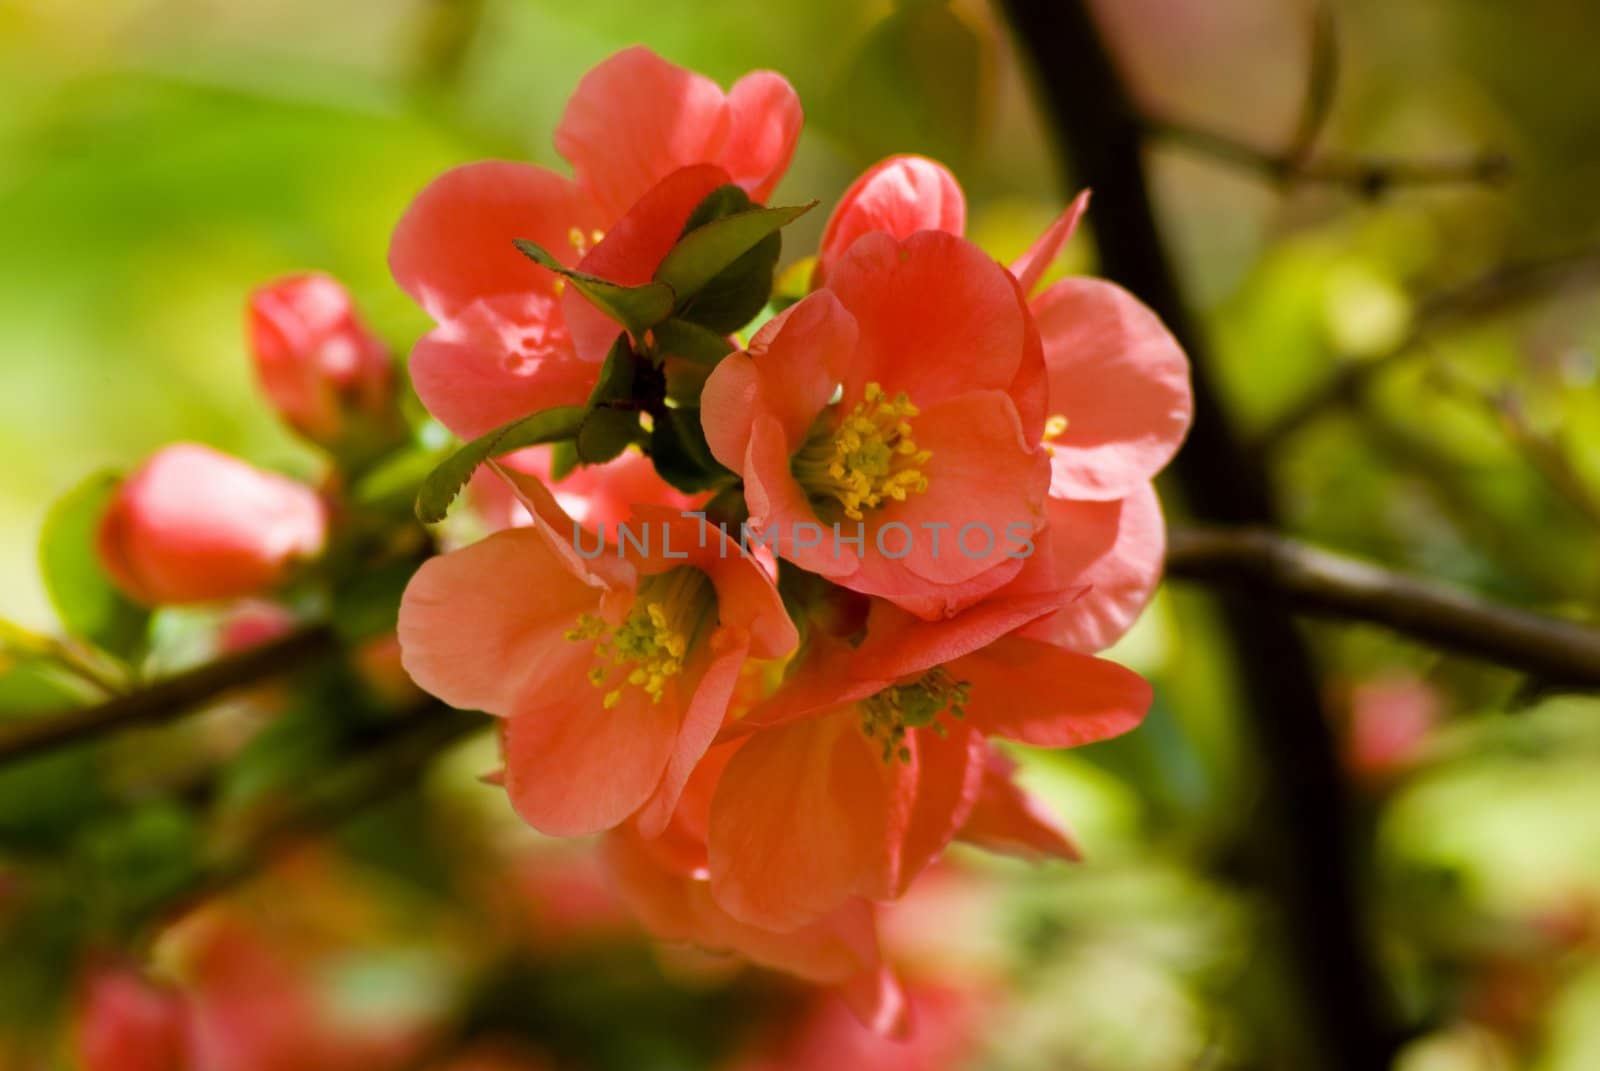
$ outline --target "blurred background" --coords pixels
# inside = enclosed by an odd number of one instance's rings
[[[53,628],[34,551],[47,505],[93,470],[128,468],[161,443],[191,438],[301,476],[318,464],[258,400],[243,337],[247,291],[290,270],[322,269],[347,282],[368,319],[402,355],[427,323],[387,276],[387,235],[411,196],[445,167],[492,156],[560,166],[550,135],[570,88],[593,63],[635,41],[727,84],[756,66],[781,70],[808,108],[798,155],[775,201],[833,200],[861,168],[892,151],[921,151],[949,162],[969,191],[972,237],[1006,260],[1059,211],[1064,181],[1005,28],[983,3],[738,0],[0,0],[0,451],[0,610],[27,627]],[[1600,598],[1600,107],[1600,6],[1586,0],[1336,0],[1320,47],[1317,7],[1298,0],[1101,0],[1097,11],[1148,115],[1172,127],[1149,151],[1160,222],[1208,336],[1231,417],[1267,459],[1294,535],[1517,605],[1593,620]],[[1157,708],[1135,735],[1070,753],[1025,756],[1026,778],[1077,830],[1090,864],[1033,868],[962,854],[895,923],[892,943],[939,1030],[883,1067],[1123,1071],[1283,1067],[1289,1003],[1267,920],[1276,909],[1238,863],[1257,805],[1234,678],[1204,591],[1173,584],[1114,654],[1157,681]],[[651,947],[609,899],[584,854],[533,842],[478,781],[493,753],[474,742],[340,837],[245,881],[225,911],[162,941],[161,959],[258,1014],[313,999],[337,1066],[366,1066],[484,991],[473,1012],[519,1036],[471,1066],[653,1068],[868,1066],[836,1011],[774,978]],[[1360,879],[1389,1001],[1406,1027],[1405,1071],[1593,1071],[1600,1056],[1600,702],[1360,627],[1320,623],[1310,631],[1367,846]],[[0,915],[15,923],[0,969],[0,1030],[47,1032],[69,1015],[85,926],[123,932],[123,913],[174,887],[198,836],[182,794],[204,779],[177,757],[252,738],[251,760],[203,794],[233,802],[296,783],[336,750],[304,696],[257,739],[261,695],[195,725],[142,732],[94,753],[68,752],[0,774]],[[1332,41],[1337,79],[1312,159],[1509,157],[1507,179],[1381,187],[1286,177],[1216,152],[1218,142],[1275,152],[1294,136],[1314,51]],[[786,261],[815,244],[823,211],[786,232]],[[1065,267],[1092,271],[1092,243],[1079,237]],[[50,895],[7,893],[17,873]],[[0,688],[0,706],[44,701]]]

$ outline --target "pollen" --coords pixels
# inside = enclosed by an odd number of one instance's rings
[[[1046,420],[1042,440],[1045,450],[1050,456],[1054,456],[1054,449],[1051,444],[1065,432],[1069,425],[1068,419],[1065,415],[1057,413],[1049,416]]]
[[[877,382],[867,383],[862,400],[834,426],[821,425],[794,458],[793,473],[814,499],[834,499],[852,521],[864,519],[864,511],[926,491],[929,483],[921,468],[932,456],[931,451],[920,449],[913,437],[912,421],[920,412],[903,391],[890,397]]]
[[[620,703],[628,687],[640,689],[654,703],[662,702],[670,681],[684,673],[685,661],[716,599],[707,575],[691,567],[679,567],[646,579],[640,586],[636,602],[621,623],[613,628],[597,614],[582,613],[564,638],[570,642],[592,644],[593,662],[586,675],[592,686],[603,691],[602,706],[609,711]]]
[[[937,718],[946,713],[959,720],[964,717],[970,689],[966,682],[957,681],[942,667],[936,667],[910,683],[893,686],[857,703],[863,734],[881,745],[883,762],[909,762],[911,755],[905,740],[910,730],[928,728],[942,736],[946,730]]]

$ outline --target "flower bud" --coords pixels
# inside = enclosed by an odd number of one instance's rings
[[[281,584],[298,561],[318,555],[326,539],[326,510],[312,489],[198,444],[176,444],[159,451],[121,485],[101,521],[97,540],[101,563],[117,585],[134,600],[149,605],[203,602],[255,594]]]
[[[73,1026],[73,1044],[79,1065],[86,1071],[178,1071],[189,1066],[187,1038],[187,1010],[181,996],[142,977],[131,967],[109,962],[92,968],[80,993]]]
[[[322,273],[289,276],[254,291],[247,312],[249,343],[262,389],[285,421],[307,439],[329,448],[344,448],[361,439],[385,439],[398,425],[393,367],[386,346],[359,320],[347,291],[333,278]]]

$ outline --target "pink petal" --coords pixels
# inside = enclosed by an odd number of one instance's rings
[[[652,186],[677,168],[700,163],[718,163],[757,200],[764,199],[787,167],[803,121],[799,101],[788,83],[772,72],[757,72],[742,79],[727,97],[710,79],[672,64],[642,46],[617,53],[591,70],[581,81],[558,124],[555,137],[556,149],[572,164],[578,180],[611,219],[621,215]]]
[[[663,700],[655,703],[641,688],[624,688],[619,702],[609,710],[603,706],[602,691],[584,677],[590,663],[587,658],[559,674],[542,674],[536,691],[503,723],[507,795],[517,813],[536,829],[550,836],[582,836],[618,826],[643,806],[655,790],[674,753],[683,714],[671,684]]]
[[[1193,417],[1187,358],[1173,337],[1150,310],[1121,288],[1098,279],[1070,278],[1055,283],[1035,298],[1032,304],[1043,340],[1050,384],[1050,412],[1067,418],[1067,429],[1052,440],[1053,493],[1062,497],[1102,500],[1121,499],[1154,476],[1175,454]]]
[[[732,758],[713,797],[708,844],[713,896],[722,907],[741,921],[774,930],[790,930],[823,916],[854,896],[882,892],[889,841],[889,814],[895,774],[863,736],[852,713],[798,722],[751,736]]]
[[[959,836],[961,840],[994,852],[1035,860],[1049,858],[1078,861],[1082,855],[1070,832],[1037,800],[1024,791],[1014,780],[1015,762],[992,747],[988,752],[982,785],[976,802]]]
[[[632,286],[649,282],[661,261],[679,240],[690,214],[711,191],[728,182],[727,174],[716,166],[704,164],[678,169],[647,190],[576,265],[581,271],[621,285]],[[573,285],[563,291],[562,310],[577,354],[585,361],[602,362],[622,327],[595,306]]]
[[[748,653],[748,643],[736,642],[713,654],[701,674],[672,751],[658,784],[639,817],[639,830],[646,838],[660,836],[672,818],[689,778],[721,729],[742,668]]]
[[[547,678],[586,652],[563,638],[581,613],[592,611],[600,599],[597,589],[573,574],[538,530],[518,529],[497,533],[477,543],[424,562],[405,590],[399,613],[398,629],[404,667],[420,687],[455,707],[505,715],[548,688]]]
[[[436,179],[418,195],[396,226],[389,252],[389,265],[397,283],[437,320],[446,319],[476,299],[532,292],[552,295],[554,276],[536,267],[511,244],[516,237],[533,240],[567,264],[576,263],[577,253],[568,239],[573,228],[586,235],[602,222],[576,185],[550,170],[522,163],[487,161],[454,168]]]
[[[1072,747],[1111,738],[1137,727],[1148,709],[1152,695],[1150,684],[1134,672],[1107,660],[1063,650],[1036,640],[1009,638],[948,665],[951,676],[970,685],[970,697],[965,709],[968,723],[985,734],[1042,747]]]
[[[897,857],[896,894],[904,895],[918,875],[941,854],[967,820],[977,799],[983,778],[985,747],[982,735],[958,723],[947,726],[945,737],[927,728],[915,733],[917,768],[915,797]]]
[[[1022,256],[1011,264],[1011,270],[1024,294],[1031,294],[1065,245],[1071,238],[1088,206],[1091,191],[1083,190]]]
[[[833,265],[861,235],[877,231],[902,240],[920,230],[936,230],[959,236],[964,235],[966,216],[965,198],[957,179],[943,165],[922,156],[902,155],[887,158],[863,173],[844,194],[825,227],[813,279],[813,286],[822,286]]]
[[[1051,524],[1043,535],[1056,585],[1085,589],[1081,595],[1058,612],[1027,627],[1024,634],[1089,654],[1110,647],[1128,630],[1148,603],[1162,575],[1165,552],[1165,529],[1159,500],[1152,485],[1146,484],[1118,502],[1082,502],[1051,498],[1047,506]]]
[[[765,203],[789,165],[803,125],[803,113],[798,96],[786,79],[773,71],[755,71],[735,82],[727,97],[729,120],[727,136],[715,159],[756,202]]]
[[[418,341],[411,354],[410,369],[415,390],[429,412],[459,437],[469,440],[521,417],[555,406],[583,404],[598,378],[598,367],[576,357],[558,302],[546,294],[528,292],[471,302]]]
[[[858,323],[859,337],[857,356],[845,370],[843,404],[847,410],[861,398],[865,384],[876,381],[888,392],[904,391],[923,409],[974,390],[1010,388],[1026,353],[1026,312],[1019,306],[1015,284],[1009,274],[972,243],[947,233],[921,231],[900,242],[883,233],[867,234],[853,244],[830,273],[828,286]]]

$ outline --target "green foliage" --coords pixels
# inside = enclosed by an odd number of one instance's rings
[[[636,337],[671,314],[676,300],[675,292],[669,285],[655,281],[637,286],[626,286],[565,267],[552,255],[532,241],[517,238],[514,244],[522,253],[542,266],[560,274],[599,309]]]
[[[100,564],[95,545],[98,525],[120,482],[115,474],[101,473],[89,477],[56,503],[46,518],[41,532],[39,558],[42,576],[55,608],[68,632],[92,643],[113,654],[127,658],[135,656],[144,640],[149,618],[148,612],[130,601],[115,588]]]
[[[583,406],[565,406],[550,409],[512,421],[470,442],[433,470],[423,482],[416,499],[416,514],[424,523],[436,523],[444,519],[451,504],[479,465],[491,458],[526,447],[571,438],[577,434],[586,416]]]
[[[696,493],[717,488],[733,481],[735,476],[714,458],[706,441],[701,421],[701,412],[698,407],[666,408],[662,417],[658,418],[651,434],[650,451],[659,475],[674,487],[687,493]]]
[[[741,188],[729,184],[714,191],[691,213],[682,238],[659,265],[654,277],[672,286],[679,299],[679,315],[683,319],[724,335],[749,323],[768,301],[781,248],[780,230],[814,207],[817,202],[782,208],[755,208]]]

